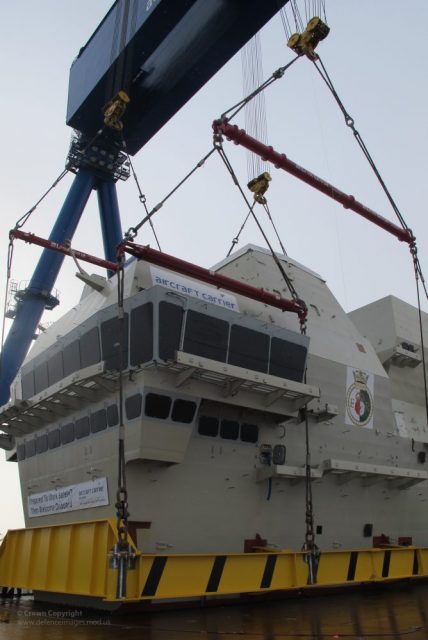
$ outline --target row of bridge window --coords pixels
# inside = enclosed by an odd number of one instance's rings
[[[117,404],[113,404],[105,408],[95,411],[88,416],[84,416],[74,421],[63,425],[44,434],[39,435],[17,446],[17,458],[19,462],[23,460],[70,443],[119,424],[119,412]],[[175,423],[189,424],[193,421],[197,407],[196,402],[178,398],[174,399],[166,395],[151,393],[147,393],[144,397],[144,416],[164,420],[170,420]],[[126,398],[124,405],[126,420],[132,420],[141,416],[143,404],[143,397],[140,392]]]
[[[177,350],[256,371],[296,381],[302,381],[307,349],[304,345],[291,340],[284,339],[203,313],[189,309],[185,311],[182,306],[161,301],[158,310],[158,344],[154,345],[154,306],[152,302],[145,303],[125,314],[123,330],[123,349],[120,355],[118,318],[108,319],[79,336],[76,331],[67,338],[72,340],[55,352],[37,362],[24,365],[21,383],[23,399],[28,399],[73,373],[104,360],[107,370],[118,370],[122,362],[123,368],[137,368],[158,356],[161,361],[173,360]]]

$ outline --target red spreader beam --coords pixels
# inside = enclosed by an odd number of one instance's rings
[[[9,234],[10,239],[19,239],[31,244],[37,245],[69,256],[73,256],[80,260],[114,271],[118,270],[118,264],[107,260],[101,259],[81,251],[73,250],[68,246],[54,242],[31,233],[27,233],[16,229],[12,229]]]
[[[350,209],[395,236],[401,241],[412,244],[415,239],[410,229],[401,228],[381,216],[358,201],[351,195],[346,194],[289,159],[283,154],[278,153],[270,146],[265,145],[234,125],[218,120],[213,123],[214,133],[222,135],[261,157],[265,161],[269,161],[277,168],[281,168],[302,181],[343,205],[346,209]]]
[[[303,322],[306,318],[307,312],[306,306],[302,301],[286,299],[209,270],[148,247],[139,245],[128,241],[119,246],[118,253],[120,258],[125,252],[139,259],[196,279],[214,286],[277,308],[281,310],[296,313]],[[9,235],[13,239],[17,239],[49,249],[104,268],[111,271],[117,271],[120,264],[95,257],[89,254],[76,250],[71,250],[69,246],[63,245],[20,230],[12,230]]]
[[[306,319],[307,311],[306,306],[302,301],[286,299],[272,294],[252,286],[185,261],[146,246],[142,246],[128,241],[124,246],[125,251],[138,258],[159,266],[172,270],[187,276],[246,297],[280,309],[286,311],[297,313],[302,320]]]

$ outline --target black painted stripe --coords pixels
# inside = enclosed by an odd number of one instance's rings
[[[270,588],[277,559],[277,555],[272,554],[267,557],[264,571],[260,587],[262,589],[266,588]]]
[[[226,560],[226,556],[216,556],[213,565],[209,580],[207,585],[206,592],[211,592],[209,593],[217,592],[220,581],[225,564]]]
[[[347,581],[353,581],[355,578],[356,569],[358,558],[358,552],[356,551],[352,551],[350,555],[349,565],[348,568]]]
[[[144,596],[153,596],[155,595],[167,561],[167,556],[157,556],[154,560],[152,565],[141,595]]]
[[[389,576],[389,572],[391,555],[391,551],[387,549],[384,554],[384,558],[382,572],[382,577],[387,577]]]
[[[419,573],[419,563],[418,559],[417,550],[414,550],[413,564],[412,575],[418,575]]]

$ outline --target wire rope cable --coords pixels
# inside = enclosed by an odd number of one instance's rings
[[[278,231],[273,219],[267,202],[266,202],[262,205],[266,212],[269,220],[272,226],[278,241],[283,254],[288,255],[286,251]]]
[[[232,239],[231,246],[227,254],[227,257],[229,257],[236,245],[239,241],[240,236],[245,227],[248,220],[251,216],[252,214],[252,210],[254,207],[256,203],[256,201],[254,201],[245,217],[245,218],[238,232],[234,238]]]
[[[165,203],[198,169],[202,167],[210,156],[215,152],[215,148],[212,148],[184,177],[158,204],[154,206],[138,224],[129,228],[125,235],[125,240],[133,240],[137,235],[142,226],[151,219],[153,215],[159,211]]]
[[[262,84],[263,74],[263,67],[261,43],[259,34],[256,34],[244,47],[241,54],[243,89],[244,96],[250,95]],[[268,130],[267,126],[265,93],[264,91],[257,93],[254,98],[246,103],[244,112],[245,120],[245,130],[251,135],[265,144],[268,144]],[[259,155],[247,150],[246,154],[247,158],[247,168],[248,180],[250,180],[267,170],[267,162],[262,160]]]
[[[418,318],[420,335],[421,343],[421,349],[422,365],[423,373],[424,393],[426,416],[428,426],[428,393],[427,378],[426,363],[424,342],[423,327],[422,314],[420,296],[420,289],[419,285],[420,275],[417,266],[418,259],[415,250],[414,263],[414,267],[416,287],[418,308]]]
[[[255,98],[259,93],[263,91],[277,80],[283,77],[285,73],[301,56],[297,56],[290,61],[290,62],[274,71],[271,76],[247,96],[227,109],[226,111],[221,114],[221,120],[229,122],[245,107],[247,103]]]
[[[25,224],[32,214],[41,203],[54,188],[55,188],[68,172],[68,169],[64,169],[54,181],[51,185],[28,211],[16,221],[14,229],[20,229]]]
[[[268,131],[266,113],[266,105],[264,89],[272,82],[272,77],[266,81],[262,82],[263,72],[262,52],[259,34],[256,34],[242,50],[241,60],[244,97],[238,108],[228,120],[244,108],[246,132],[264,144],[268,145]],[[268,163],[257,154],[247,149],[246,153],[247,161],[247,173],[248,181],[252,180],[263,173],[268,171]],[[229,256],[239,241],[240,236],[253,212],[255,202],[246,215],[238,232],[233,238],[227,256]],[[265,209],[284,254],[286,253],[269,209],[266,204]],[[224,112],[222,119],[226,116]]]
[[[1,332],[1,341],[0,364],[0,375],[2,374],[3,364],[3,350],[5,337],[6,325],[6,317],[8,305],[9,288],[10,284],[13,255],[14,247],[13,240],[11,237],[9,241],[7,256],[6,277],[4,299],[3,312]]]
[[[251,205],[238,179],[218,137],[216,137],[215,144],[215,148],[231,176],[234,183],[240,192],[248,208],[251,215],[256,223],[271,254],[273,259],[277,266],[290,292],[293,299],[306,306],[299,296],[295,288],[290,279],[287,275],[265,232],[254,211],[254,204]],[[302,333],[305,333],[306,329],[305,321],[301,322],[301,329]]]
[[[374,173],[395,213],[403,229],[407,230],[411,235],[410,250],[412,257],[416,284],[419,326],[421,344],[421,348],[426,416],[428,425],[428,391],[424,344],[422,314],[421,309],[419,281],[421,282],[426,296],[428,299],[428,291],[420,263],[418,258],[416,240],[411,230],[405,221],[399,209],[367,147],[361,135],[355,125],[354,118],[349,114],[337,92],[323,62],[319,56],[313,62],[316,69],[327,86],[340,109],[344,117],[346,125],[351,129],[359,147],[362,151]]]
[[[351,129],[356,140],[376,176],[400,223],[404,229],[409,229],[392,195],[386,185],[380,173],[359,132],[356,128],[354,119],[346,109],[335,88],[323,62],[318,54],[316,61],[313,61],[315,67],[332,94],[344,117],[346,125]],[[316,65],[318,61],[320,66]]]

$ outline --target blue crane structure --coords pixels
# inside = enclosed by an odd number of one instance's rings
[[[287,0],[160,0],[116,0],[87,43],[79,52],[71,67],[66,121],[75,131],[65,167],[76,175],[48,239],[62,244],[71,241],[92,190],[97,192],[105,259],[116,261],[116,247],[123,240],[116,188],[116,182],[129,176],[127,153],[134,156],[178,110],[276,13],[286,4]],[[44,310],[54,308],[59,301],[51,294],[65,255],[44,249],[27,288],[18,292],[15,316],[2,350],[0,377],[0,405],[9,402],[10,388],[29,349]],[[113,126],[105,126],[107,112],[113,119]],[[119,117],[126,102],[126,112],[122,122]]]

